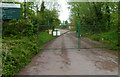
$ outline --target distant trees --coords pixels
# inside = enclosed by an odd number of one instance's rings
[[[66,26],[68,23],[67,19],[65,22]]]

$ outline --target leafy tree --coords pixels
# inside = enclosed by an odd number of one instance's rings
[[[42,12],[46,9],[45,8],[44,2],[45,4],[44,0],[41,5],[41,8],[40,12]]]
[[[66,26],[68,23],[67,19],[65,22]]]
[[[17,20],[10,20],[10,22],[8,22],[5,24],[4,25],[3,34],[6,34],[3,36],[8,36],[15,35],[13,36],[18,35],[31,35],[38,32],[39,31],[43,31],[54,28],[55,27],[48,27],[48,25],[47,27],[49,21],[50,25],[58,25],[60,24],[60,20],[58,18],[58,11],[56,9],[50,10],[46,9],[45,4],[44,0],[39,8],[34,2],[26,2],[26,12],[27,20],[24,20],[24,3],[15,2],[21,5],[21,9],[20,7],[21,13],[21,19]],[[42,26],[42,27],[39,25],[46,25],[46,26]],[[34,10],[37,9],[37,11]],[[40,10],[38,9],[41,8]]]
[[[118,14],[117,13],[118,10],[117,9],[118,5],[117,7],[117,3],[109,2],[103,3],[105,2],[83,2],[85,3],[81,2],[72,2],[68,4],[70,5],[70,7],[72,14],[71,12],[71,17],[70,19],[72,23],[77,23],[79,21],[83,24],[84,24],[83,28],[85,28],[83,29],[94,33],[98,32],[109,31],[113,27],[115,26],[111,26],[116,24],[112,24],[117,22],[117,18],[116,20]]]

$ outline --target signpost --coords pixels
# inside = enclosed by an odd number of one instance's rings
[[[0,3],[0,8],[2,8],[2,19],[6,20],[9,19],[20,19],[20,4],[16,4],[8,3]]]

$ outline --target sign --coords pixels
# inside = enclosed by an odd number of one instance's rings
[[[2,19],[20,19],[20,4],[12,4],[6,3],[2,3],[1,5],[0,3],[0,8],[2,8]]]

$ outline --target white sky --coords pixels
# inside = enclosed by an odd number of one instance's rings
[[[60,7],[61,5],[59,16],[60,14],[59,18],[61,21],[65,21],[68,20],[69,22],[69,16],[70,12],[68,8],[68,4],[67,4],[66,0],[59,0]]]

